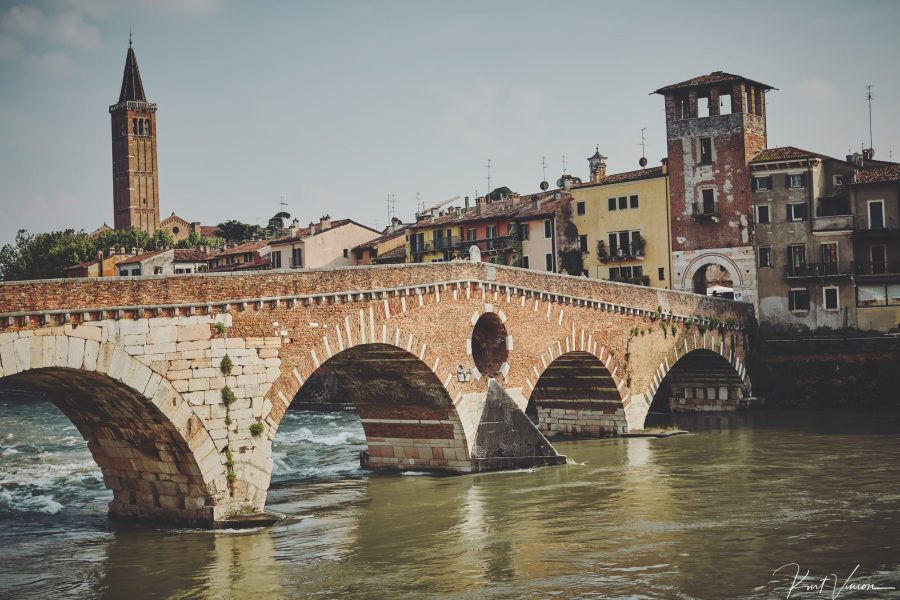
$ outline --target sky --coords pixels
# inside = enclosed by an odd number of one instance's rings
[[[0,244],[11,242],[20,228],[35,232],[72,228],[90,231],[113,220],[109,106],[117,101],[131,28],[146,95],[157,104],[160,212],[212,225],[231,218],[264,225],[285,200],[286,210],[305,224],[325,214],[383,228],[389,220],[388,194],[394,196],[394,215],[411,221],[417,206],[488,191],[488,159],[491,188],[504,185],[522,194],[537,192],[546,156],[546,179],[554,183],[563,170],[585,179],[595,146],[608,158],[608,174],[639,168],[642,127],[650,166],[665,156],[664,106],[656,88],[720,69],[772,85],[767,101],[768,146],[791,145],[840,158],[869,142],[865,86],[871,84],[875,157],[900,158],[900,81],[896,72],[900,56],[900,2],[762,1],[747,2],[405,1],[240,2],[236,0],[59,0],[0,3]]]

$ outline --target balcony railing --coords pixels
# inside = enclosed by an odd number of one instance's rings
[[[864,276],[871,275],[900,274],[900,261],[892,260],[888,261],[860,262],[855,264],[855,274]]]
[[[483,252],[502,250],[504,250],[509,246],[510,236],[500,236],[496,237],[476,240],[464,240],[458,243],[461,250],[467,250],[470,246],[474,245],[478,246],[479,250]]]
[[[609,278],[608,280],[613,282],[630,284],[635,285],[649,286],[649,275],[643,275],[636,277],[625,277]]]
[[[692,206],[694,220],[700,222],[709,221],[718,223],[720,219],[720,213],[715,211],[713,207],[705,207],[699,203],[695,202]]]
[[[823,215],[814,217],[813,222],[813,231],[844,231],[853,230],[854,215]]]
[[[798,265],[787,265],[785,269],[785,276],[788,278],[805,278],[828,277],[839,277],[851,275],[854,271],[854,263],[823,262],[825,263],[805,263]]]

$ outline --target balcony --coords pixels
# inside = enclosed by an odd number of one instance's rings
[[[854,273],[858,276],[865,278],[871,276],[874,278],[887,275],[891,276],[900,274],[900,260],[890,260],[886,261],[864,262],[856,263]]]
[[[854,217],[849,214],[847,215],[823,215],[814,217],[812,228],[814,232],[837,231],[849,231],[853,229]]]
[[[636,277],[627,277],[609,278],[608,281],[627,284],[645,286],[649,286],[649,275],[644,275]]]
[[[856,219],[856,226],[852,237],[859,239],[893,239],[900,238],[900,228],[891,216],[882,219],[882,223],[872,227],[868,219],[864,216],[858,216]]]
[[[696,202],[692,204],[693,217],[696,222],[711,222],[718,223],[721,217],[719,212],[716,212],[714,206],[707,205],[703,206]]]
[[[785,269],[785,277],[789,279],[816,278],[836,278],[849,276],[855,272],[855,267],[853,262],[846,263],[830,262],[822,263],[805,263],[798,265],[787,265]]]
[[[485,252],[505,250],[509,246],[510,236],[501,236],[497,237],[475,240],[463,240],[458,242],[458,247],[462,250],[466,250],[473,245],[477,246],[481,252]]]

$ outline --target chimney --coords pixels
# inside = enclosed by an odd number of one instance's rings
[[[102,251],[98,251],[97,253],[98,267],[98,277],[103,277],[103,268],[104,256]]]
[[[482,207],[484,199],[483,197],[478,197],[480,198],[476,198],[476,205],[475,207],[477,216],[480,216],[482,212]]]
[[[320,218],[320,230],[323,231],[330,229],[331,225],[331,219],[330,215],[326,214],[326,215]]]
[[[315,229],[316,225],[315,223],[311,221],[309,224],[309,234],[310,236],[315,234]]]
[[[668,174],[668,160],[667,158],[663,158],[662,160],[661,158],[661,166],[663,176]]]
[[[874,149],[872,148],[862,149],[862,156],[864,161],[866,161],[874,159]]]
[[[295,237],[299,228],[299,222],[297,218],[294,218],[289,228],[289,233],[290,237]]]
[[[470,205],[470,200],[469,196],[465,196],[464,202],[465,208],[467,211],[469,209]]]
[[[537,195],[536,195],[532,197],[532,201],[531,206],[532,210],[538,210],[539,208],[539,199]]]

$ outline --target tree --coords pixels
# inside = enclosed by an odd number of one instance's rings
[[[154,249],[171,248],[175,246],[175,242],[173,237],[169,231],[165,229],[158,229],[154,234],[151,241],[151,244]]]
[[[47,233],[31,234],[24,230],[19,230],[16,236],[15,244],[6,244],[0,251],[0,280],[15,280],[56,278],[64,276],[64,268],[90,260],[96,256],[94,245],[86,233],[70,229]]]
[[[510,197],[513,192],[507,186],[503,186],[494,189],[489,195],[488,193],[488,199],[495,201],[501,200],[505,197]]]
[[[252,225],[235,220],[228,220],[219,224],[215,233],[218,237],[222,238],[229,242],[234,242],[239,243],[255,239],[261,239],[266,237],[264,229],[257,225]]]
[[[156,248],[153,238],[145,231],[133,226],[127,230],[117,230],[105,231],[99,235],[94,241],[95,250],[106,252],[110,248],[120,249],[124,248],[126,252],[130,252],[132,248],[138,248],[147,250]]]
[[[213,248],[218,248],[224,245],[225,240],[218,237],[208,237],[200,235],[194,232],[191,232],[188,237],[178,242],[176,248],[182,249],[193,248],[198,248],[203,246],[207,246]]]
[[[270,237],[274,237],[281,234],[284,227],[284,221],[291,218],[290,214],[282,211],[275,214],[268,222],[267,231]]]
[[[568,274],[578,276],[582,275],[584,269],[583,254],[580,248],[570,248],[559,251],[560,263],[563,270]]]

